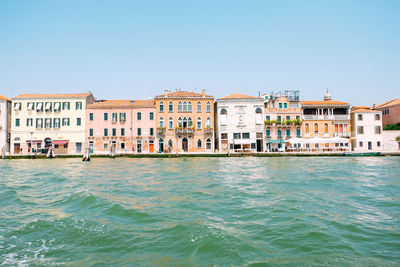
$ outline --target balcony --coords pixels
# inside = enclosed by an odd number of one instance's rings
[[[166,130],[165,127],[158,127],[156,131],[156,134],[159,135],[164,135]]]
[[[345,114],[341,115],[303,115],[303,120],[350,120],[350,115],[348,114]]]
[[[178,127],[175,129],[175,133],[178,134],[193,134],[194,132],[194,128],[188,128]]]
[[[214,130],[211,128],[206,128],[204,131],[205,134],[213,134]]]

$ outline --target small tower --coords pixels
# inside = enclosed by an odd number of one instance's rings
[[[327,91],[329,90],[327,90],[324,96],[324,101],[332,101],[332,99],[331,94]]]

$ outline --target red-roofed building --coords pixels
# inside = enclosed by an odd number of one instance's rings
[[[395,124],[400,123],[400,99],[392,99],[394,100],[387,101],[378,105],[375,105],[373,108],[382,112],[383,126],[385,126],[389,124]]]

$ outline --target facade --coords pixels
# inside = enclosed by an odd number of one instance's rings
[[[11,120],[11,99],[5,97],[1,95],[0,96],[0,152],[1,154],[6,153],[10,151],[9,136],[10,132]]]
[[[97,102],[87,106],[86,113],[86,122],[87,120],[86,131],[87,147],[89,147],[91,153],[100,154],[108,154],[112,150],[118,153],[155,153],[155,107],[154,100],[108,100]]]
[[[337,101],[332,101],[330,93],[326,93],[323,101],[301,101],[302,111],[302,124],[301,131],[303,134],[303,138],[309,139],[309,142],[304,144],[306,148],[321,150],[349,150],[350,124],[350,104],[345,102]],[[336,140],[331,138],[336,137]]]
[[[400,136],[400,130],[384,130],[383,133],[383,150],[386,152],[400,152],[400,141],[396,138],[399,138]]]
[[[164,94],[156,96],[154,99],[156,104],[156,123],[157,127],[156,134],[157,151],[161,153],[171,153],[200,152],[209,153],[214,152],[214,97],[206,94],[205,90],[200,93],[181,91],[169,92],[167,89]]]
[[[216,111],[216,139],[217,147],[220,152],[263,152],[264,134],[263,136],[264,128],[264,102],[263,98],[239,94],[232,94],[217,100]]]
[[[389,124],[395,124],[400,123],[400,99],[396,99],[388,101],[378,105],[375,105],[373,108],[382,112],[382,116],[383,126],[387,126]]]
[[[361,152],[378,152],[383,151],[382,117],[381,111],[373,110],[372,108],[365,106],[354,106],[351,110],[351,143],[352,151]]]
[[[54,154],[70,154],[81,153],[85,142],[85,110],[87,105],[91,104],[95,101],[92,93],[83,93],[81,94],[23,94],[13,98],[12,103],[11,143],[11,153],[16,154],[27,154],[35,151],[45,153],[50,147],[54,148]]]
[[[280,92],[263,95],[264,103],[264,109],[265,119],[264,123],[265,127],[265,151],[269,152],[276,151],[285,151],[286,147],[287,141],[293,138],[302,138],[301,127],[301,121],[302,111],[299,99],[299,91],[284,91]]]

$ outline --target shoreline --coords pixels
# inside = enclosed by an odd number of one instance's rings
[[[394,156],[400,156],[400,152],[379,152],[379,154],[373,154],[377,152],[368,153],[342,152],[323,153],[313,152],[275,152],[273,153],[234,153],[230,154],[224,153],[217,153],[209,154],[201,153],[167,154],[122,154],[116,154],[114,158],[179,158],[202,157],[270,157],[346,157],[371,157]],[[46,155],[38,155],[34,156],[30,155],[5,155],[4,159],[47,159]],[[82,158],[84,155],[77,154],[73,155],[63,154],[61,155],[55,155],[55,158]],[[92,154],[89,158],[110,158],[110,156],[105,154]]]

